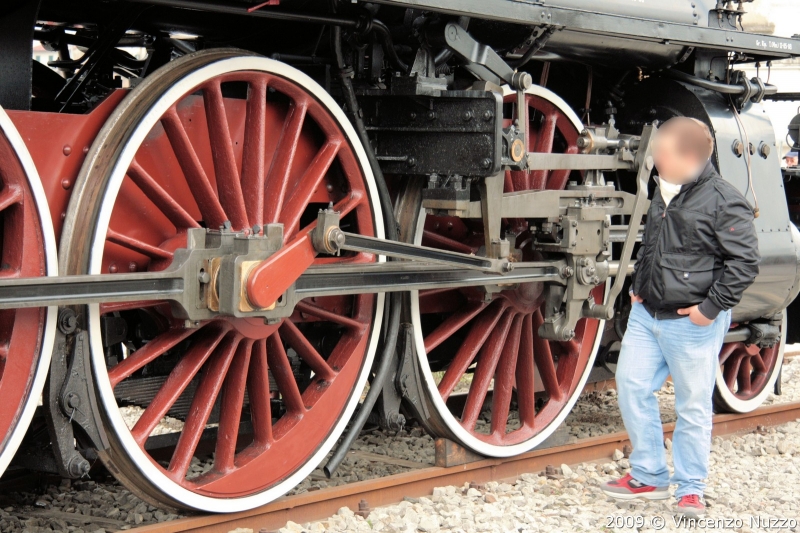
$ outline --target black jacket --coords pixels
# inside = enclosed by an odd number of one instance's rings
[[[659,318],[678,318],[677,309],[699,304],[699,309],[706,318],[714,319],[722,310],[731,309],[739,302],[745,289],[753,282],[759,271],[758,266],[760,259],[752,209],[748,202],[736,188],[721,178],[709,162],[696,181],[684,185],[666,209],[660,190],[656,188],[648,213],[643,239],[632,276],[632,292],[643,299],[648,312]]]

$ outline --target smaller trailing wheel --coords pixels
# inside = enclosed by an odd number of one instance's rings
[[[745,413],[750,412],[759,407],[773,390],[783,364],[787,324],[784,310],[784,318],[781,325],[781,332],[778,341],[772,346],[763,348],[753,344],[746,344],[742,342],[733,342],[724,344],[720,352],[714,397],[714,404],[717,410],[722,412]]]
[[[7,114],[0,107],[0,279],[57,275],[56,245],[48,206],[39,176],[23,141]],[[22,309],[0,310],[0,475],[5,470],[17,449],[37,406],[48,371],[54,339],[57,308],[30,308]]]
[[[309,474],[333,447],[358,403],[373,358],[381,322],[383,295],[363,295],[303,299],[288,318],[272,319],[218,315],[208,321],[183,321],[168,304],[150,301],[89,306],[87,323],[99,404],[110,446],[100,456],[112,472],[138,494],[161,505],[215,512],[233,512],[260,506],[287,492]],[[291,247],[316,219],[318,211],[332,203],[350,232],[382,238],[382,218],[366,156],[343,112],[323,89],[303,73],[277,61],[229,50],[211,50],[183,56],[148,77],[123,100],[95,141],[77,183],[66,224],[63,249],[68,273],[106,273],[162,270],[171,264],[175,250],[186,246],[188,230],[198,228],[237,233],[239,239],[258,239],[266,224],[283,224],[283,246]],[[349,253],[316,258],[317,264],[376,262],[375,255]],[[298,277],[306,267],[291,264],[280,275]],[[211,285],[226,282],[211,276]]]
[[[537,335],[544,316],[544,287],[542,283],[525,283],[487,293],[483,288],[443,289],[411,292],[407,309],[414,329],[415,350],[423,375],[420,397],[422,401],[417,414],[434,434],[452,439],[485,456],[507,457],[531,450],[554,432],[568,414],[580,394],[590,371],[602,331],[603,321],[583,319],[578,322],[573,339],[565,342],[549,341]],[[480,255],[484,253],[484,232],[481,220],[427,214],[420,207],[419,184],[410,183],[399,197],[396,208],[403,238],[408,241],[444,250]],[[578,153],[577,139],[582,127],[580,120],[560,97],[542,87],[533,87],[527,94],[530,140],[528,151],[542,153]],[[566,188],[571,172],[559,170],[537,172],[508,172],[505,176],[504,192]],[[503,229],[513,244],[513,253],[525,261],[543,260],[542,254],[534,249],[528,220],[503,219]],[[594,288],[593,295],[596,301],[604,301],[603,285]]]

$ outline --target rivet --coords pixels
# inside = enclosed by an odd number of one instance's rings
[[[109,265],[109,272],[112,273],[116,273],[118,270],[117,265],[113,263]]]
[[[134,262],[130,262],[128,267],[130,272],[135,272],[137,269],[137,264]]]
[[[66,190],[67,190],[71,187],[71,183],[69,179],[63,179],[61,182],[62,187]]]
[[[62,150],[64,155],[67,156],[71,154],[72,149],[70,145],[64,145],[64,146]]]

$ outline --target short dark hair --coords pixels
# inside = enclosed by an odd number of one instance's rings
[[[714,147],[714,139],[708,126],[703,122],[695,118],[679,116],[680,117],[674,117],[664,122],[658,129],[658,134],[665,133],[676,134],[678,141],[678,150],[683,154],[691,154],[701,161],[708,160],[713,153]]]

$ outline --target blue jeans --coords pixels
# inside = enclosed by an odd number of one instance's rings
[[[631,311],[619,358],[616,376],[619,406],[633,449],[630,459],[632,477],[641,483],[661,487],[677,483],[676,497],[692,494],[702,496],[708,471],[712,424],[712,397],[720,350],[730,323],[731,311],[722,311],[712,324],[704,327],[693,324],[688,317],[662,320],[650,316],[642,304],[635,303]],[[673,452],[674,474],[670,480],[667,464],[658,402],[654,392],[660,389],[669,374],[674,384],[677,418],[673,439]]]

